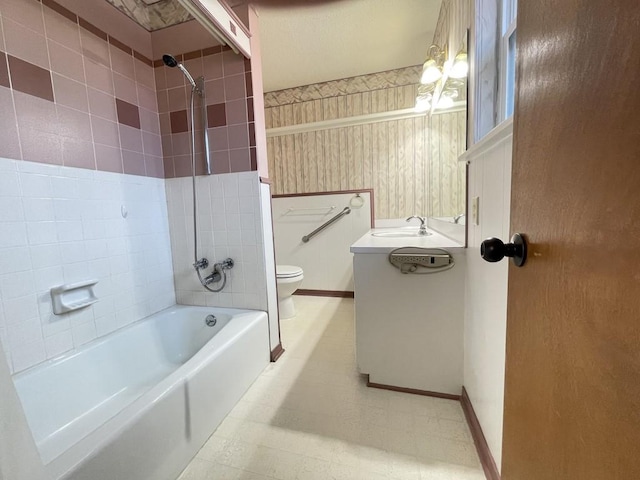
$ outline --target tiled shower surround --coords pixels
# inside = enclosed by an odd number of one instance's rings
[[[160,179],[19,161],[0,158],[0,337],[12,371],[18,371],[71,350],[175,303],[164,180]],[[53,315],[49,290],[54,286],[81,281],[94,278],[99,281],[95,288],[99,301],[91,307],[63,315]]]
[[[204,295],[193,272],[188,217],[189,178],[168,178],[190,176],[188,134],[185,130],[187,87],[179,71],[162,66],[119,40],[116,32],[131,28],[123,14],[123,25],[104,31],[51,0],[0,0],[0,247],[0,339],[12,373],[54,357],[173,304],[178,293],[178,302],[266,308],[258,183],[255,158],[251,90],[250,63],[219,46],[193,52],[169,52],[182,59],[195,76],[206,75],[211,148],[216,175],[199,178],[199,184],[207,184],[209,195],[202,195],[201,219],[203,252],[214,262],[231,255],[237,262],[228,285],[220,295]],[[98,304],[60,317],[51,313],[49,289],[55,285],[97,278]],[[184,201],[174,205],[171,195],[181,188]],[[200,148],[198,172],[204,173]],[[183,219],[168,214],[182,209]]]

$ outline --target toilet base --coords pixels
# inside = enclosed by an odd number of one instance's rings
[[[280,319],[285,319],[292,318],[296,316],[296,312],[295,305],[293,299],[293,295],[285,298],[279,299],[279,311]]]

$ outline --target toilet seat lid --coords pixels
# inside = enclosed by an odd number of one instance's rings
[[[298,266],[284,265],[276,265],[276,276],[279,278],[289,278],[299,276],[303,274],[303,270]]]

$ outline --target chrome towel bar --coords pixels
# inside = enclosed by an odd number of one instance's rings
[[[310,239],[323,230],[344,216],[351,212],[351,207],[345,207],[342,211],[335,216],[307,235],[302,237],[302,242],[307,243]]]

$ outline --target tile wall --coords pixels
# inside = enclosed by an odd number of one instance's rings
[[[106,171],[158,177],[163,177],[162,148],[155,90],[155,79],[151,60],[51,0],[3,0],[0,6],[0,103],[3,113],[0,123],[0,156],[14,159]]]
[[[0,339],[12,372],[17,372],[47,359],[78,348],[88,342],[175,303],[164,180],[160,179],[5,159],[0,159]],[[64,315],[53,315],[49,291],[51,287],[94,278],[100,280],[95,289],[99,302],[90,307]]]
[[[192,181],[190,177],[166,179],[166,186],[177,303],[182,304],[247,308],[267,310],[266,279],[259,191],[259,179],[256,171],[197,177],[198,207],[199,257],[206,257],[211,265],[230,256],[235,262],[234,268],[228,272],[228,283],[222,293],[206,293],[201,286],[192,266],[194,262]]]
[[[205,76],[205,101],[208,117],[208,130],[212,168],[214,174],[257,170],[255,129],[250,61],[226,48],[212,47],[175,56],[182,62],[194,78]],[[165,178],[183,177],[191,175],[190,136],[189,128],[191,121],[189,111],[191,87],[179,69],[165,67],[161,60],[154,61],[164,158]],[[197,173],[205,173],[204,149],[202,138],[202,99],[196,95],[195,121],[197,138]]]

